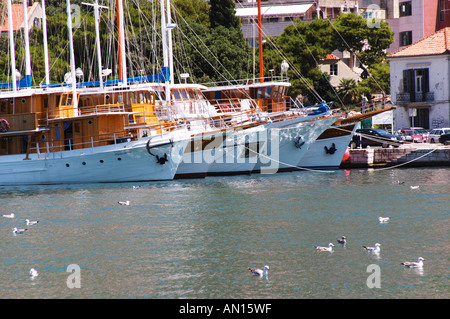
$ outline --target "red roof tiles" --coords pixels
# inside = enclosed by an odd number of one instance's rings
[[[389,58],[401,57],[412,56],[433,55],[437,55],[450,52],[450,27],[446,27],[414,43],[388,55]]]
[[[23,9],[23,4],[19,3],[21,4],[12,4],[13,29],[13,31],[17,31],[22,27],[24,18]],[[8,25],[8,16],[6,8],[5,8],[4,12],[5,12],[3,16],[0,16],[0,22],[4,22],[0,25],[0,32],[6,32],[9,30]],[[28,15],[30,14],[31,7],[27,7]]]

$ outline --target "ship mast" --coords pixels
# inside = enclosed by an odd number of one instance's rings
[[[14,37],[13,30],[12,9],[12,5],[11,0],[7,0],[8,12],[8,26],[9,36],[10,48],[11,70],[12,74],[13,90],[15,93],[17,90],[16,67],[15,56],[15,50]]]
[[[83,5],[92,6],[94,9],[95,28],[96,34],[96,43],[97,49],[98,63],[99,81],[101,90],[103,90],[103,86],[102,67],[101,51],[100,42],[99,21],[100,20],[99,13],[99,8],[108,9],[108,7],[98,5],[98,0],[96,0],[93,4],[82,2]]]
[[[44,54],[45,74],[46,83],[47,87],[50,84],[49,69],[48,48],[47,37],[46,10],[45,7],[45,0],[41,0],[42,11],[43,23],[42,28],[43,26],[43,34],[44,50]]]
[[[75,60],[73,42],[72,28],[72,24],[71,9],[70,0],[66,0],[67,10],[68,36],[69,34],[70,55],[71,77],[72,88],[73,94],[72,101],[74,109],[75,114],[78,114],[78,101],[76,93],[76,81]]]
[[[262,24],[261,5],[261,0],[258,0],[258,24],[259,44],[259,52],[260,72],[260,83],[262,83],[264,82],[264,78],[263,59],[263,52],[262,33]]]
[[[25,79],[26,87],[30,88],[31,86],[31,65],[30,48],[29,39],[28,18],[28,14],[27,1],[23,0],[23,10],[24,20],[23,24],[24,28],[25,52]]]
[[[168,68],[169,66],[168,46],[167,39],[167,33],[166,35],[167,28],[165,16],[165,9],[164,0],[160,0],[161,10],[161,22],[162,38],[163,54],[163,58],[164,68]],[[170,86],[169,88],[170,80],[170,75],[169,78],[165,78],[165,91],[166,101],[169,105],[170,99]]]
[[[119,78],[123,80],[123,85],[127,85],[126,59],[125,46],[124,23],[123,0],[116,0],[117,14],[118,41],[119,45],[118,54]]]

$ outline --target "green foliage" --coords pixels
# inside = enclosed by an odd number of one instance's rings
[[[385,50],[393,40],[393,34],[387,23],[382,21],[379,28],[368,28],[366,20],[353,14],[342,14],[334,21],[319,19],[306,23],[301,21],[287,26],[280,36],[266,39],[264,47],[264,75],[280,75],[280,63],[286,59],[291,65],[288,74],[292,85],[290,93],[294,97],[300,94],[309,98],[311,102],[320,102],[320,98],[330,101],[349,103],[356,101],[362,94],[368,97],[375,92],[389,92],[389,66],[385,61]],[[259,70],[258,61],[258,51],[249,46],[240,29],[240,20],[234,14],[235,0],[189,0],[173,0],[172,17],[178,28],[173,33],[174,58],[175,74],[190,73],[190,81],[202,83],[248,78],[255,54],[255,70]],[[130,76],[160,72],[162,65],[160,10],[159,1],[136,0],[124,2],[125,15],[127,62]],[[69,59],[66,2],[59,0],[46,0],[47,26],[51,82],[63,82],[64,74],[70,70]],[[319,61],[335,50],[346,50],[354,53],[363,64],[367,66],[370,76],[357,84],[358,94],[348,93],[344,86],[338,90],[330,86],[328,74],[322,73],[317,66]],[[85,81],[96,80],[98,75],[94,18],[92,8],[81,4],[82,0],[71,0],[72,4],[78,5],[81,9],[80,26],[74,26],[73,33],[76,66],[83,68]],[[111,68],[117,74],[118,48],[115,15],[115,8],[101,11],[100,25],[102,61],[104,68]],[[33,85],[39,85],[44,79],[43,30],[33,28],[30,33]],[[9,43],[7,35],[1,35],[0,40],[0,82],[10,81]],[[23,35],[19,33],[16,37],[16,61],[23,61],[24,51]],[[24,62],[18,62],[18,69],[24,74]]]
[[[359,102],[362,94],[370,98],[371,94],[383,92],[389,93],[389,66],[385,62],[385,51],[393,41],[393,33],[386,22],[381,21],[380,27],[369,27],[367,21],[360,16],[350,13],[342,14],[333,22],[321,19],[306,23],[301,21],[286,27],[281,35],[275,38],[271,38],[269,42],[275,44],[264,50],[264,66],[268,69],[273,69],[279,74],[279,66],[283,59],[287,59],[292,66],[288,72],[292,86],[289,93],[293,96],[300,95],[306,96],[313,103],[320,102],[318,95],[324,100],[333,101],[338,105]],[[343,81],[341,88],[332,88],[329,82],[329,76],[319,70],[318,63],[330,53],[336,50],[347,51],[356,55],[357,59],[368,69],[369,75],[367,79],[352,83],[347,81]],[[280,57],[280,51],[284,56]]]
[[[210,0],[210,19],[211,27],[215,28],[219,26],[222,26],[226,28],[236,28],[236,29],[240,27],[240,23],[239,19],[235,14],[235,0]]]

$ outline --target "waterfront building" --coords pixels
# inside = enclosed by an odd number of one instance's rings
[[[450,127],[450,27],[446,27],[426,37],[387,56],[390,63],[390,74],[391,96],[392,102],[397,105],[394,115],[394,129],[398,130],[407,127],[422,127],[426,129],[431,129],[439,127]]]

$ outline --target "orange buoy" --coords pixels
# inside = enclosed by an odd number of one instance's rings
[[[350,157],[350,155],[349,150],[346,150],[343,157],[342,161],[347,161]]]

